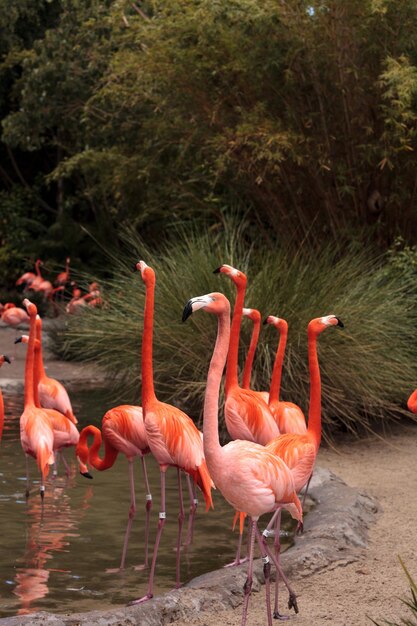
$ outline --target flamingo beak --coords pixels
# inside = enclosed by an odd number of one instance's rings
[[[344,328],[344,325],[340,318],[336,317],[337,321],[337,326],[341,327],[339,328]]]

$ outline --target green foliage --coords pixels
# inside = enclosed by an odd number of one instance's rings
[[[184,325],[180,320],[183,307],[189,298],[213,291],[221,291],[234,301],[234,287],[226,277],[212,275],[213,269],[226,262],[248,272],[247,306],[259,308],[263,316],[273,314],[288,319],[290,332],[283,377],[282,398],[296,402],[304,409],[308,408],[309,378],[307,362],[306,325],[311,318],[333,313],[339,315],[347,326],[344,332],[327,331],[319,339],[319,354],[323,383],[323,417],[327,437],[341,426],[355,432],[374,423],[409,414],[404,410],[406,399],[417,382],[417,367],[414,348],[417,341],[417,292],[414,279],[407,276],[398,281],[398,271],[387,272],[381,260],[373,260],[362,250],[349,248],[338,255],[330,244],[317,252],[306,246],[289,249],[282,246],[266,245],[260,250],[251,247],[244,224],[239,229],[226,222],[225,229],[216,231],[204,229],[176,231],[171,241],[156,252],[151,244],[135,238],[129,240],[127,251],[122,259],[112,258],[104,264],[113,271],[115,277],[103,284],[106,307],[100,310],[87,310],[69,319],[64,333],[56,337],[57,348],[69,357],[94,361],[105,368],[119,398],[140,400],[140,351],[145,289],[139,275],[131,272],[132,262],[141,257],[155,269],[157,275],[154,354],[156,386],[161,399],[174,402],[197,416],[201,411],[207,370],[215,335],[215,321],[208,316],[197,315]],[[276,334],[268,327],[262,334],[255,364],[253,388],[268,389],[277,340]],[[242,346],[248,346],[251,329],[249,323],[244,319]]]
[[[407,600],[403,599],[402,601],[409,609],[413,618],[403,618],[399,621],[393,622],[385,620],[382,622],[377,622],[371,618],[372,623],[376,626],[417,626],[417,586],[413,578],[406,567],[401,558],[399,558],[402,567],[407,577],[410,589],[411,598]]]

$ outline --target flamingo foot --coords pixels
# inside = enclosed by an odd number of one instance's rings
[[[115,574],[119,573],[124,572],[124,568],[123,568],[117,567],[119,568],[107,568],[105,569],[105,573],[111,574]]]
[[[128,606],[132,606],[136,605],[141,604],[147,601],[153,597],[153,594],[146,594],[146,595],[142,597],[129,602],[127,605]]]
[[[134,571],[142,571],[149,568],[149,565],[144,563],[145,564],[137,565],[133,566]]]
[[[288,615],[284,615],[280,613],[278,612],[280,611],[274,611],[273,616],[274,619],[279,619],[277,620],[285,621],[290,619]]]
[[[295,533],[297,535],[301,535],[304,531],[304,526],[303,522],[299,521],[298,521]]]
[[[295,613],[298,614],[299,611],[296,597],[295,593],[291,592],[290,591],[288,603],[288,607],[289,609],[293,608]]]
[[[248,557],[244,557],[237,560],[236,559],[232,562],[225,565],[222,567],[225,568],[234,567],[242,564],[248,561]]]

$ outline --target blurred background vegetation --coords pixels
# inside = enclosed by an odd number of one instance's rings
[[[117,366],[119,378],[134,386],[139,376],[137,353],[143,290],[139,280],[124,271],[135,246],[158,271],[160,380],[164,397],[179,396],[194,406],[204,380],[211,338],[205,318],[192,346],[178,322],[168,315],[170,306],[181,307],[190,296],[230,286],[211,277],[210,271],[223,262],[238,264],[249,273],[248,303],[265,313],[287,316],[292,331],[283,392],[305,405],[307,374],[305,363],[305,327],[309,317],[335,312],[347,322],[348,332],[323,338],[323,362],[326,390],[325,420],[341,415],[346,428],[354,428],[359,414],[367,424],[371,415],[401,415],[407,395],[417,381],[412,349],[416,345],[417,201],[417,0],[339,0],[280,2],[273,0],[142,0],[0,0],[0,188],[0,287],[11,290],[18,275],[38,257],[62,266],[68,253],[77,272],[92,273],[104,282],[108,308],[82,316],[57,338],[57,348],[72,357],[101,359],[107,367]],[[275,339],[270,332],[254,374],[255,385],[266,389]],[[356,374],[348,380],[346,367]],[[126,244],[126,230],[134,241]]]

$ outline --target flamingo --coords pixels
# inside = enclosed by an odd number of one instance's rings
[[[46,375],[44,365],[42,349],[42,319],[37,315],[36,324],[36,333],[37,341],[35,345],[36,363],[36,368],[38,380],[38,388],[39,400],[41,408],[55,409],[69,419],[73,424],[77,424],[78,421],[73,412],[72,405],[64,385],[57,380]],[[16,339],[15,343],[28,343],[28,336],[24,335]]]
[[[410,396],[407,402],[408,409],[413,413],[417,413],[417,388]]]
[[[20,430],[21,444],[26,456],[26,463],[30,454],[36,459],[41,475],[41,481],[40,494],[43,500],[45,488],[44,481],[49,472],[49,465],[54,464],[54,436],[51,424],[46,410],[35,405],[34,384],[34,357],[37,307],[25,298],[24,303],[29,314],[30,322],[29,344],[26,357],[25,372],[24,410],[20,418]],[[28,494],[28,470],[27,473],[27,496]]]
[[[262,514],[282,508],[287,509],[295,519],[302,520],[302,508],[296,493],[292,473],[283,461],[261,445],[250,441],[235,440],[222,447],[219,442],[218,419],[219,390],[228,350],[230,334],[230,305],[226,297],[220,293],[213,293],[193,298],[184,307],[183,321],[200,308],[218,316],[217,338],[208,374],[204,405],[203,421],[204,447],[208,468],[217,487],[228,502],[237,510],[246,512],[251,517],[248,573],[244,588],[244,601],[242,619],[242,626],[246,624],[247,612],[253,574],[253,556],[255,537],[258,541],[264,561],[264,571],[266,587],[268,625],[272,626],[272,620],[269,597],[270,579],[270,564],[267,556],[269,548],[262,540],[256,523]],[[278,562],[277,567],[287,584],[290,596],[288,605],[298,611],[296,596],[285,577]],[[274,555],[269,554],[275,562]]]
[[[180,507],[176,559],[176,588],[180,586],[180,558],[181,536],[184,514],[181,479],[181,469],[193,478],[203,492],[207,510],[213,506],[211,492],[212,483],[204,457],[203,444],[198,430],[193,422],[184,412],[173,406],[157,400],[154,389],[152,356],[155,278],[155,271],[143,261],[139,261],[135,266],[140,273],[146,289],[144,320],[144,327],[142,341],[142,405],[146,432],[150,449],[160,467],[161,487],[161,506],[148,586],[147,594],[141,598],[131,601],[130,605],[143,602],[153,597],[153,584],[159,545],[166,518],[165,495],[165,475],[169,466],[177,468]]]
[[[36,274],[32,280],[28,284],[29,288],[33,290],[37,291],[39,286],[44,280],[42,276],[39,267],[44,264],[43,263],[39,258],[35,263],[35,268]]]
[[[131,529],[136,510],[133,461],[135,457],[139,456],[141,460],[146,489],[145,558],[144,567],[148,567],[148,553],[149,521],[152,502],[145,461],[145,455],[150,452],[143,420],[142,407],[127,405],[121,405],[107,411],[102,420],[102,432],[96,427],[91,425],[84,428],[80,434],[80,439],[76,449],[81,474],[88,478],[92,478],[86,467],[87,460],[96,470],[103,471],[112,467],[119,453],[124,453],[128,460],[131,500],[120,566],[120,570],[124,569],[127,550]],[[105,454],[104,458],[99,458],[99,451],[104,438]],[[93,435],[94,439],[92,446],[89,450],[87,439],[89,435]]]
[[[27,312],[11,303],[7,303],[4,307],[1,319],[3,322],[15,328],[23,323],[29,323],[30,320]]]
[[[257,309],[249,308],[243,308],[242,312],[244,316],[250,319],[253,323],[253,328],[249,347],[246,358],[242,379],[242,388],[249,389],[253,362],[256,349],[260,332],[261,318],[261,314]],[[265,391],[254,391],[258,396],[268,404],[269,400],[269,393]]]
[[[264,323],[272,325],[278,330],[280,337],[277,349],[270,386],[269,397],[269,408],[272,413],[281,433],[291,433],[302,434],[307,431],[307,427],[305,417],[300,407],[293,403],[289,402],[283,402],[279,400],[283,362],[288,332],[288,324],[284,319],[273,316],[268,316]]]
[[[69,264],[70,266],[70,257],[66,257],[66,262],[65,271],[59,273],[55,281],[54,282],[55,285],[65,287],[66,283],[69,281],[70,275]]]
[[[30,285],[36,277],[36,274],[32,272],[26,272],[17,279],[15,284],[18,286],[25,284]]]
[[[1,390],[0,391],[0,441],[1,441],[4,423],[4,405],[3,398]],[[11,362],[10,358],[6,355],[0,355],[0,367],[6,362],[10,364]]]
[[[338,326],[343,328],[343,323],[339,318],[333,315],[329,315],[311,320],[308,325],[308,354],[310,377],[310,397],[308,417],[308,427],[305,433],[298,434],[292,433],[282,434],[267,445],[266,449],[283,460],[292,472],[297,493],[307,484],[307,488],[311,477],[321,440],[321,381],[317,350],[317,336],[328,328]],[[275,551],[279,560],[280,544],[279,537],[280,517],[281,511],[277,510],[264,533],[265,538],[271,533],[275,536]],[[278,578],[277,576],[275,591],[275,602],[274,617],[281,618],[278,608]],[[275,524],[275,530],[273,534],[271,530]]]
[[[247,279],[244,273],[230,266],[225,264],[214,270],[214,273],[223,273],[230,277],[237,288],[237,292],[230,335],[230,344],[226,369],[226,398],[224,410],[227,430],[232,439],[241,439],[265,445],[279,434],[279,430],[267,405],[254,391],[240,387],[238,383],[238,360],[239,338]]]

